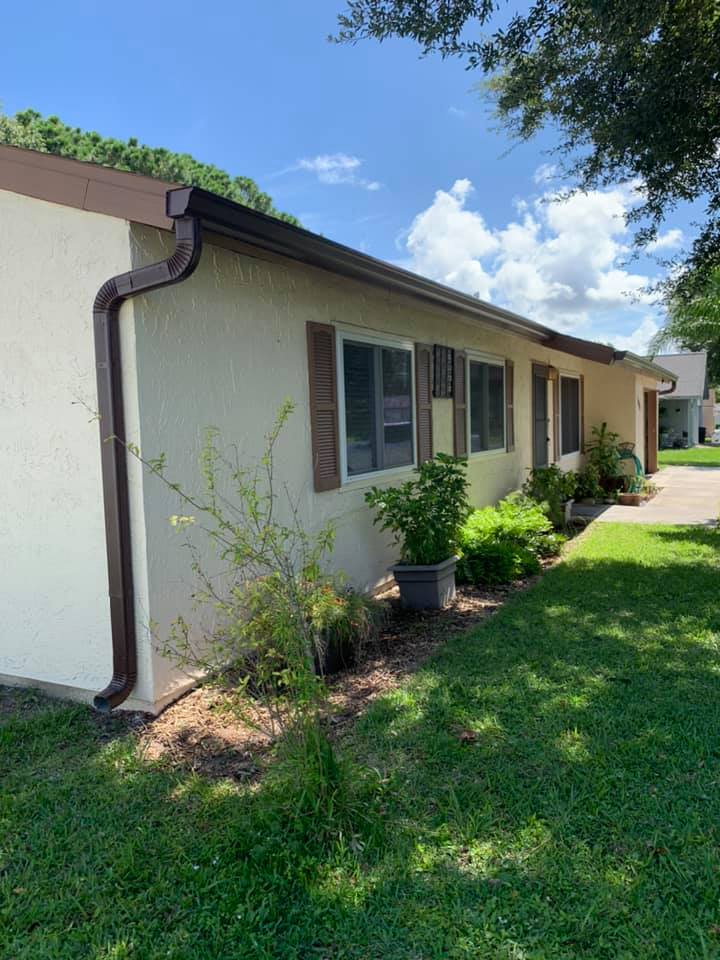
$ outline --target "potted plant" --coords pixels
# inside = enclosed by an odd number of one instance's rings
[[[619,434],[607,429],[607,423],[603,422],[600,426],[592,426],[592,440],[586,444],[587,464],[596,470],[599,483],[606,495],[614,496],[617,491],[623,488],[624,476],[620,468]]]
[[[625,489],[618,494],[618,504],[628,506],[640,506],[647,498],[643,488],[643,477],[627,476],[624,481]]]
[[[394,542],[400,546],[400,563],[392,568],[399,589],[402,606],[414,609],[439,609],[447,605],[455,595],[456,548],[460,529],[469,512],[467,495],[466,460],[438,453],[434,458],[422,464],[416,472],[416,476],[398,486],[385,488],[373,487],[366,493],[366,503],[375,510],[374,523],[394,534]]]

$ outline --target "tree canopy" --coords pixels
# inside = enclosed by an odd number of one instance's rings
[[[710,385],[715,386],[720,385],[720,269],[716,269],[710,273],[701,289],[692,296],[677,297],[669,304],[668,317],[666,324],[653,340],[650,347],[652,353],[656,354],[676,344],[690,350],[705,350],[707,354],[707,372]]]
[[[295,216],[276,210],[269,194],[263,193],[252,179],[240,176],[233,176],[216,166],[198,161],[191,154],[173,152],[166,149],[141,144],[134,138],[123,141],[68,126],[55,116],[45,117],[30,108],[11,117],[0,114],[0,143],[38,150],[152,177],[186,186],[196,186],[290,223],[299,224]]]
[[[347,8],[339,18],[338,42],[401,37],[414,39],[426,54],[463,58],[468,68],[484,72],[500,118],[515,136],[526,140],[547,124],[558,132],[557,155],[563,174],[583,191],[623,181],[640,181],[643,200],[629,216],[637,225],[636,240],[639,247],[655,238],[660,224],[679,202],[700,201],[706,210],[692,246],[667,284],[668,299],[693,298],[720,262],[720,4],[712,0],[533,0],[526,12],[510,13],[500,26],[496,19],[502,7],[496,0],[347,0]]]

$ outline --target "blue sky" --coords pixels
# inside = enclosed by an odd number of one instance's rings
[[[621,214],[634,200],[628,187],[563,204],[546,197],[561,185],[538,174],[554,141],[549,132],[529,144],[513,145],[496,126],[474,85],[479,78],[452,61],[420,57],[414,44],[399,41],[338,46],[327,42],[343,0],[218,2],[211,4],[126,2],[116,5],[72,1],[63,5],[33,2],[11,5],[2,16],[6,41],[0,66],[0,99],[7,113],[30,106],[78,126],[191,153],[236,173],[251,176],[274,197],[277,206],[296,214],[306,227],[385,259],[392,260],[566,330],[639,350],[658,321],[658,309],[642,298],[640,283],[660,270],[651,257],[626,264],[628,236],[622,229]],[[673,253],[688,231],[688,217],[681,213],[666,229],[662,254]],[[634,289],[636,302],[624,295]]]

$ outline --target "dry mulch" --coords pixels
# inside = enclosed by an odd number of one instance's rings
[[[130,733],[136,737],[144,756],[215,779],[254,780],[273,744],[268,715],[258,706],[242,703],[242,715],[233,705],[233,690],[207,685],[192,689],[156,717],[139,712],[118,712],[109,717],[93,712],[91,716],[101,743]],[[327,680],[332,711],[329,721],[336,737],[340,737],[353,719],[363,712],[372,700],[397,686],[448,639],[470,629],[494,613],[511,594],[526,589],[539,578],[535,577],[507,586],[488,588],[458,586],[456,598],[448,608],[440,611],[413,612],[401,609],[396,586],[380,596],[387,603],[387,615],[376,640],[364,650],[361,662],[353,669],[336,674]],[[0,726],[11,719],[60,706],[38,691],[0,686]],[[255,712],[248,717],[248,708]]]
[[[330,721],[337,735],[341,735],[347,724],[364,711],[372,700],[397,686],[448,639],[480,623],[499,608],[510,594],[526,589],[537,577],[508,586],[491,588],[459,587],[453,605],[441,611],[411,612],[400,608],[397,587],[380,596],[388,605],[388,614],[377,639],[364,653],[361,663],[356,668],[328,677],[332,710]],[[261,768],[265,756],[273,744],[272,735],[256,727],[267,727],[267,715],[257,708],[253,724],[241,719],[232,707],[232,693],[212,686],[201,686],[190,691],[155,718],[146,717],[136,735],[147,758],[165,760],[212,778],[253,779]]]

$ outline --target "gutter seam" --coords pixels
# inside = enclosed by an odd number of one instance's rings
[[[202,236],[200,220],[186,215],[175,220],[175,250],[168,259],[109,278],[97,293],[93,307],[98,410],[101,446],[101,462],[112,641],[113,673],[109,684],[94,697],[94,705],[99,711],[108,712],[123,702],[131,693],[137,681],[137,644],[135,620],[129,497],[119,325],[120,308],[125,301],[140,294],[181,282],[194,272],[201,256]]]

